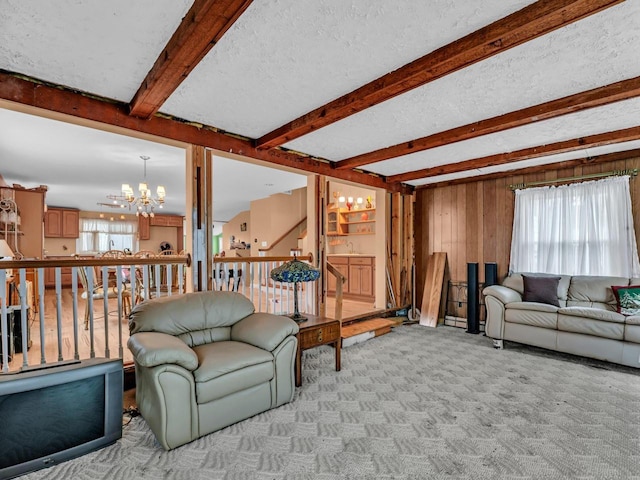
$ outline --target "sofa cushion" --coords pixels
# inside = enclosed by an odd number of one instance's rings
[[[625,323],[625,316],[614,311],[606,310],[598,308],[584,307],[573,306],[571,307],[564,307],[558,310],[558,313],[563,315],[579,317],[608,322],[619,323]]]
[[[567,301],[567,306],[584,306],[604,309],[616,311],[616,302],[611,285],[628,285],[629,278],[623,277],[593,276],[573,276],[570,283]]]
[[[613,291],[617,306],[617,312],[626,315],[640,315],[640,285],[631,285],[629,286],[613,286],[611,287]]]
[[[640,325],[625,325],[624,339],[625,341],[640,344]],[[638,361],[640,364],[640,357]]]
[[[628,342],[640,343],[640,325],[636,324],[626,324],[624,331],[624,340]]]
[[[524,292],[523,293],[523,301],[528,302],[535,302],[553,305],[557,307],[560,306],[557,295],[560,278],[559,276],[551,277],[540,277],[525,275],[523,275]]]
[[[566,332],[571,332],[611,339],[620,340],[624,339],[624,323],[618,323],[610,321],[605,321],[586,318],[579,316],[568,315],[558,312],[558,330]]]
[[[557,329],[557,314],[558,308],[551,305],[539,303],[515,302],[507,305],[505,311],[505,321],[509,323],[514,323],[552,329]]]
[[[199,346],[192,348],[198,357],[199,365],[194,372],[194,377],[196,384],[196,393],[197,403],[201,404],[251,387],[271,380],[274,376],[273,356],[269,352],[245,343],[232,341],[224,341]]]
[[[631,325],[640,325],[640,315],[633,315],[631,316],[626,316],[625,319],[625,323]]]

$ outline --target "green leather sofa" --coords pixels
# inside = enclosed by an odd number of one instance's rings
[[[134,356],[136,379],[136,399],[139,411],[154,433],[159,442],[167,451],[247,418],[291,401],[295,390],[294,367],[297,345],[298,324],[287,317],[255,312],[252,302],[238,292],[218,292],[191,293],[158,298],[146,301],[134,307],[129,316],[130,337],[127,344]]]

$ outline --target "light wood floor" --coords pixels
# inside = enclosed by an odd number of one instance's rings
[[[42,363],[49,363],[95,357],[123,358],[125,364],[132,363],[132,356],[126,346],[128,338],[128,319],[123,315],[117,315],[117,299],[109,299],[108,304],[109,314],[105,323],[102,300],[94,301],[94,320],[93,331],[84,329],[85,301],[79,297],[77,309],[77,325],[74,329],[73,316],[73,303],[70,289],[66,288],[62,290],[59,319],[55,291],[46,289],[44,301],[44,322],[41,330],[40,313],[35,313],[30,320],[30,337],[32,344],[25,357],[17,352],[9,363],[9,371],[16,371],[25,366],[36,366]],[[343,319],[374,311],[372,302],[363,302],[343,300]],[[334,318],[335,298],[327,297],[327,316]],[[108,339],[108,350],[105,348]]]

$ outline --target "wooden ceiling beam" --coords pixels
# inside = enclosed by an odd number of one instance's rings
[[[548,171],[552,169],[557,170],[608,162],[614,162],[633,158],[640,157],[640,149],[634,149],[625,151],[617,152],[595,156],[584,157],[577,159],[554,163],[534,166],[502,172],[498,172],[489,174],[467,177],[429,184],[416,187],[416,191],[422,190],[470,183],[497,179],[502,178],[536,173]]]
[[[308,157],[278,149],[266,151],[256,149],[251,139],[243,139],[217,131],[211,127],[187,123],[157,115],[147,119],[130,116],[128,112],[128,105],[78,93],[65,88],[36,82],[0,71],[0,99],[45,110],[118,127],[188,144],[198,145],[267,162],[276,165],[293,168],[394,192],[409,193],[413,191],[413,187],[396,183],[392,185],[386,183],[384,177],[357,171],[336,171],[330,161]]]
[[[336,169],[349,169],[458,142],[489,134],[495,133],[576,112],[640,96],[640,76],[575,94],[502,115],[472,123],[417,139],[356,156],[336,163]]]
[[[142,83],[129,105],[131,115],[147,119],[157,112],[167,99],[248,7],[252,0],[195,0],[193,4]]]
[[[570,152],[636,140],[640,140],[640,125],[630,128],[563,141],[541,146],[526,148],[513,152],[496,154],[483,157],[404,173],[387,177],[388,183],[402,182],[448,174],[492,166],[501,165],[552,155]]]
[[[256,147],[263,149],[272,148],[283,144],[380,103],[521,44],[617,4],[625,0],[540,0],[524,8],[416,60],[320,107],[294,120],[263,136],[256,141]]]

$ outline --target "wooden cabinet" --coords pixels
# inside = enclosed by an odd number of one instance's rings
[[[346,277],[346,281],[343,287],[343,294],[345,298],[350,298],[358,300],[373,300],[375,297],[375,268],[374,257],[362,256],[328,256],[328,261],[332,264]],[[327,278],[327,293],[335,294],[336,281],[334,276],[329,274]]]
[[[329,257],[329,262],[347,279],[349,276],[349,262],[347,257],[332,256],[334,257]],[[327,276],[327,291],[330,293],[335,293],[336,289],[336,278],[334,275],[329,273]],[[347,288],[346,279],[343,285],[343,294]]]
[[[50,207],[45,214],[44,221],[44,236],[48,238],[79,238],[79,210]]]
[[[68,210],[64,209],[66,210],[62,210],[62,237],[67,238],[79,238],[79,210]]]
[[[152,226],[175,227],[183,227],[183,217],[174,215],[156,215],[153,217],[149,217],[150,225]]]
[[[150,217],[138,216],[138,232],[139,240],[150,240]]]
[[[49,208],[45,214],[44,221],[44,234],[45,238],[56,237],[62,237],[62,210],[55,209]]]
[[[339,235],[343,235],[342,229],[342,225],[340,221],[340,213],[338,208],[330,208],[327,213],[327,235],[331,235],[334,236]]]
[[[339,320],[322,317],[318,317],[311,315],[307,315],[307,319],[299,323],[298,342],[296,357],[295,368],[296,386],[302,385],[302,351],[322,345],[329,344],[335,346],[335,367],[336,371],[340,371],[341,367],[341,324]]]
[[[349,259],[349,285],[348,294],[369,297],[374,297],[373,284],[373,257],[353,257]]]

